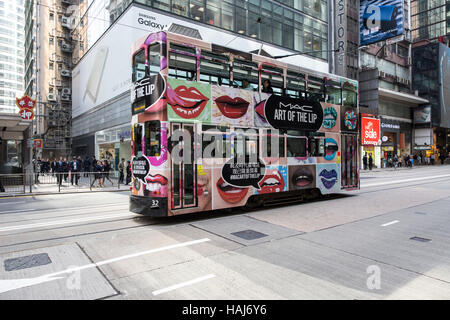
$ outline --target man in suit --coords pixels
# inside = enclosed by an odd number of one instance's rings
[[[78,181],[80,177],[81,166],[81,162],[74,156],[71,162],[70,161],[71,180],[71,185],[73,185],[75,179],[75,185],[78,185]]]
[[[55,169],[57,177],[57,182],[60,186],[62,184],[62,180],[64,172],[64,162],[62,158],[63,157],[60,157],[58,162],[57,160],[56,164]]]

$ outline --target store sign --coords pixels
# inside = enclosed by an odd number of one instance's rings
[[[347,6],[347,0],[337,0],[336,3],[336,11],[335,9],[336,14],[335,18],[336,24],[336,30],[335,34],[336,40],[336,50],[337,48],[336,57],[336,74],[343,76],[345,76],[346,66],[346,47],[347,39],[346,35],[347,25],[347,16],[346,12]]]
[[[34,119],[34,108],[36,104],[36,100],[35,100],[31,98],[27,95],[26,95],[21,98],[20,99],[16,98],[16,104],[19,109],[19,114],[23,120],[30,120]]]
[[[365,145],[378,145],[380,140],[381,140],[380,133],[380,121],[379,119],[369,118],[362,118],[362,144]]]
[[[381,129],[384,131],[391,131],[389,132],[396,131],[400,131],[400,123],[396,121],[390,121],[385,119],[381,119]]]
[[[43,147],[43,139],[34,139],[33,143],[33,147],[37,149],[42,149]]]
[[[143,112],[147,109],[152,107],[164,95],[166,88],[166,84],[164,79],[160,73],[159,74],[147,77],[135,82],[132,95],[132,115],[138,114]]]
[[[265,104],[265,115],[267,120],[271,126],[277,129],[289,129],[296,130],[317,131],[321,128],[323,120],[323,108],[319,102],[309,101],[303,99],[297,98],[283,97],[275,95],[271,95]]]
[[[404,0],[360,0],[360,45],[364,46],[402,35],[404,32],[404,12],[403,8]]]

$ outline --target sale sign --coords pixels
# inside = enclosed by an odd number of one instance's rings
[[[21,98],[20,99],[16,98],[16,104],[19,109],[19,114],[23,120],[30,120],[34,119],[34,108],[36,104],[36,100],[35,100],[31,98],[27,95],[26,95]]]
[[[380,140],[381,139],[380,134],[380,121],[379,119],[371,118],[364,118],[363,116],[362,121],[362,145],[377,145],[381,143]]]

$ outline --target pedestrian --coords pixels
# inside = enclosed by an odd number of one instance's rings
[[[394,155],[394,160],[393,158],[394,164],[394,169],[397,169],[398,165],[398,159],[397,155]]]
[[[128,186],[131,181],[131,165],[130,161],[127,161],[126,170],[126,186],[127,184]]]
[[[119,170],[119,184],[123,184],[124,182],[124,174],[125,164],[125,160],[126,159],[122,158],[120,163],[119,164],[118,168]]]
[[[89,174],[91,166],[91,161],[90,161],[88,156],[86,156],[84,161],[83,162],[83,167],[84,175],[82,176],[86,177],[89,177]]]
[[[441,165],[445,164],[444,163],[445,157],[443,153],[441,152],[439,156],[440,162],[441,160]]]
[[[91,186],[92,188],[96,180],[100,181],[98,183],[99,188],[100,187],[103,187],[103,180],[102,176],[103,166],[102,166],[100,161],[94,160],[93,163],[93,170],[94,178],[92,182],[91,181]]]
[[[71,185],[73,185],[75,179],[75,185],[78,185],[79,177],[80,179],[81,164],[78,159],[74,156],[69,166],[70,167],[71,175]]]
[[[62,186],[62,180],[64,172],[64,162],[62,157],[60,156],[58,163],[57,161],[56,164],[55,170],[57,177],[57,181],[58,185]]]
[[[435,157],[434,153],[432,153],[431,156],[431,165],[434,165]]]
[[[418,154],[417,159],[418,165],[421,165],[422,163],[422,159],[421,154]]]
[[[51,167],[51,171],[54,176],[56,172],[57,163],[56,158],[53,158],[53,159],[50,166]]]
[[[111,166],[109,161],[105,159],[103,165],[103,181],[105,181],[105,179],[109,180],[111,183],[113,187],[114,185],[112,181],[109,176],[109,174],[111,170]]]
[[[273,88],[272,88],[270,80],[266,79],[263,82],[263,87],[262,92],[267,93],[273,93]]]
[[[414,158],[411,154],[410,156],[410,160],[409,158],[410,162],[410,166],[412,169],[414,161]]]
[[[66,157],[64,157],[63,164],[63,173],[64,181],[67,182],[69,174],[70,168],[69,164]]]
[[[372,154],[370,152],[368,162],[369,166],[369,170],[372,170],[373,162]]]
[[[363,157],[363,166],[364,170],[367,170],[368,161],[367,154],[366,152]]]

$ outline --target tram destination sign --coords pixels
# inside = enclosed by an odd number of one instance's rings
[[[133,115],[145,112],[145,110],[151,107],[160,100],[160,98],[165,94],[166,84],[164,79],[160,73],[159,74],[143,78],[135,82],[134,87],[132,93],[132,113]]]
[[[277,129],[290,129],[294,130],[317,131],[321,128],[323,120],[323,108],[319,102],[304,100],[306,99],[297,98],[283,97],[275,95],[271,95],[268,99],[265,105],[265,115],[267,120],[271,126]]]

